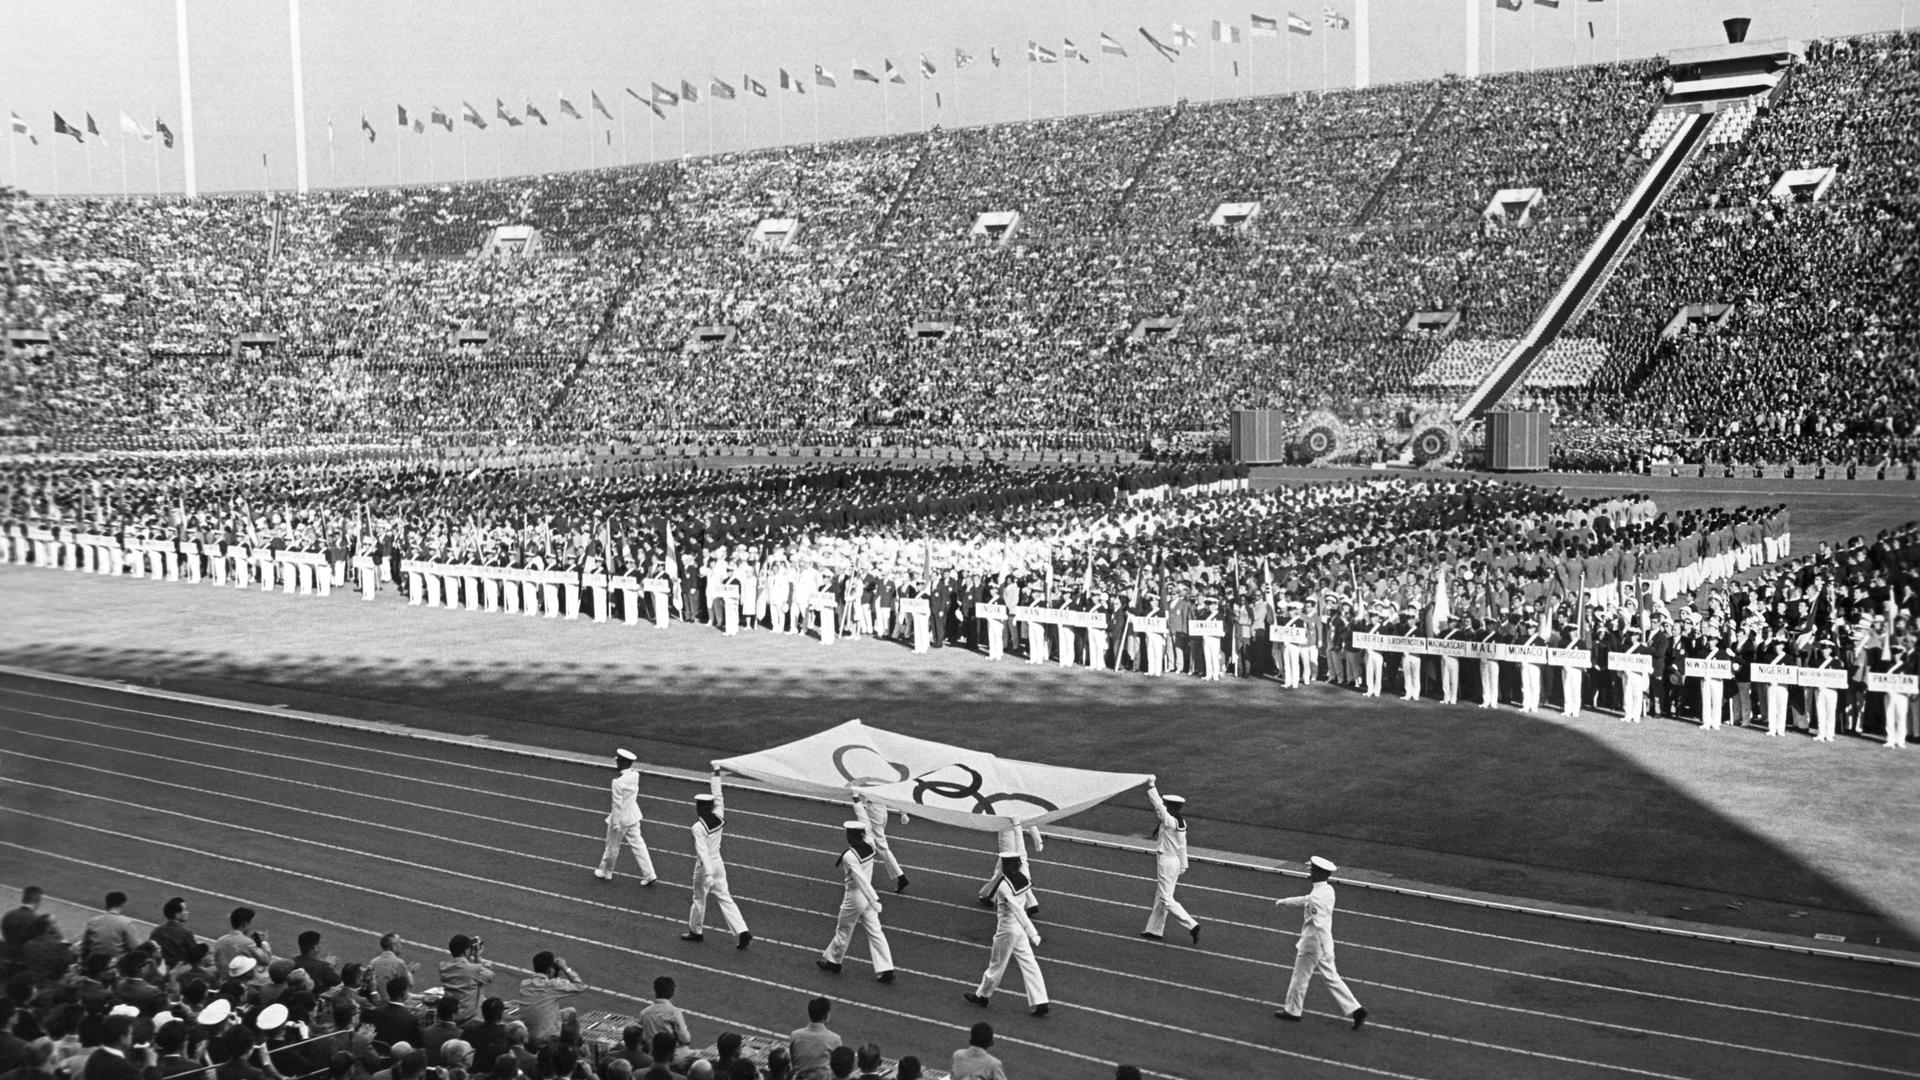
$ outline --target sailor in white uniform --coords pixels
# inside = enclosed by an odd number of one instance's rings
[[[1030,882],[1024,893],[1023,902],[1029,914],[1037,913],[1040,904],[1031,887],[1031,873],[1024,842],[1030,834],[1036,853],[1044,849],[1043,837],[1037,825],[1023,829],[1017,826],[999,831],[994,872],[979,892],[978,901],[984,907],[994,907],[994,892],[1004,875],[1004,860],[1009,857],[1017,858],[1022,875]]]
[[[841,852],[836,864],[842,871],[845,889],[834,936],[816,963],[817,968],[832,973],[840,973],[856,927],[865,929],[870,958],[877,982],[891,984],[895,979],[894,966],[886,936],[879,920],[883,908],[871,882],[875,852],[868,840],[864,820],[849,820],[844,823],[848,847]]]
[[[1294,969],[1283,1008],[1273,1013],[1277,1018],[1296,1022],[1302,1019],[1306,990],[1313,975],[1318,972],[1344,1015],[1348,1017],[1357,1031],[1369,1015],[1353,996],[1336,969],[1331,920],[1335,905],[1335,892],[1328,879],[1338,868],[1330,861],[1315,855],[1309,861],[1311,888],[1306,895],[1279,899],[1275,905],[1303,909],[1303,926],[1298,939]]]
[[[856,790],[851,794],[855,816],[863,818],[866,822],[869,842],[876,852],[878,859],[894,880],[894,893],[904,892],[909,883],[908,878],[891,849],[886,834],[890,810],[866,798],[862,792]],[[905,813],[900,813],[901,824],[907,824],[910,819]]]
[[[1043,976],[1033,950],[1043,939],[1027,915],[1027,895],[1032,889],[1023,871],[1022,861],[1014,856],[1003,858],[993,895],[997,922],[988,966],[977,989],[962,996],[975,1005],[986,1006],[1003,978],[1010,960],[1017,961],[1033,1016],[1047,1016],[1051,1008]]]
[[[638,758],[629,750],[619,749],[616,753],[616,774],[611,783],[611,810],[606,819],[607,827],[603,856],[594,876],[602,880],[611,880],[621,844],[625,844],[634,854],[642,875],[642,885],[650,887],[658,878],[642,834],[642,815],[637,804],[639,780],[634,767]]]
[[[695,854],[695,861],[688,932],[681,939],[695,943],[704,940],[704,919],[709,900],[717,905],[730,931],[736,935],[738,949],[747,949],[753,936],[730,893],[721,852],[725,811],[720,772],[716,769],[711,775],[709,792],[695,797],[696,820],[691,827]]]
[[[1193,943],[1198,944],[1202,925],[1176,900],[1175,893],[1178,880],[1188,869],[1187,826],[1183,816],[1184,800],[1181,796],[1162,796],[1157,789],[1157,781],[1150,781],[1147,792],[1158,817],[1156,867],[1157,872],[1156,893],[1142,937],[1162,941],[1168,916],[1189,932]]]

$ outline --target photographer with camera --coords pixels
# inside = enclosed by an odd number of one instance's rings
[[[441,985],[446,996],[459,1002],[459,1009],[455,1016],[456,1022],[464,1026],[474,1020],[478,1013],[482,992],[493,980],[495,972],[482,961],[484,938],[457,933],[450,940],[447,959],[442,960],[439,965]]]
[[[265,969],[276,959],[270,948],[265,934],[253,930],[252,925],[257,913],[246,907],[237,907],[230,914],[230,931],[214,942],[214,968],[217,973],[227,974],[235,957],[246,956],[252,959],[257,967]]]
[[[561,1027],[561,1003],[587,990],[587,985],[565,960],[544,949],[532,958],[533,976],[520,980],[518,1018],[525,1022],[528,1032],[527,1042],[533,1046],[540,1046],[558,1035]]]

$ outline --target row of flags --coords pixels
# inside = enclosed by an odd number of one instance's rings
[[[169,150],[175,146],[175,135],[159,117],[154,118],[152,130],[148,130],[122,110],[120,116],[120,129],[124,133],[151,143],[158,136]],[[84,126],[71,124],[55,111],[53,115],[52,133],[57,136],[70,136],[78,143],[84,144],[88,135],[101,139],[101,132],[90,112],[84,114]],[[30,124],[16,112],[10,112],[9,117],[11,134],[25,135],[33,145],[39,145],[39,141]]]

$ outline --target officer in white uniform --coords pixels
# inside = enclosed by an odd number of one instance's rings
[[[1010,856],[1003,859],[993,897],[997,922],[988,966],[977,989],[962,996],[971,1003],[985,1007],[1003,978],[1010,960],[1017,961],[1033,1016],[1047,1016],[1050,1008],[1045,982],[1033,950],[1043,939],[1027,915],[1028,899],[1023,894],[1030,893],[1031,884],[1026,878],[1019,860]]]
[[[1298,1022],[1302,1018],[1306,991],[1313,974],[1320,974],[1344,1015],[1351,1019],[1353,1029],[1360,1029],[1369,1014],[1353,996],[1336,969],[1331,920],[1335,905],[1335,892],[1328,879],[1338,867],[1317,855],[1309,859],[1311,888],[1307,895],[1278,899],[1277,906],[1302,908],[1304,921],[1297,945],[1295,964],[1284,1007],[1273,1014],[1279,1019]]]
[[[650,886],[658,879],[641,828],[643,817],[637,803],[639,780],[634,767],[638,758],[629,750],[619,749],[616,753],[616,774],[611,783],[611,810],[606,819],[607,827],[603,856],[594,876],[602,880],[611,880],[622,841],[632,850],[640,868],[643,886]]]
[[[711,775],[709,792],[695,797],[696,820],[691,827],[695,854],[695,860],[688,933],[682,935],[682,940],[697,942],[704,941],[704,918],[709,900],[716,903],[730,931],[736,935],[738,949],[747,949],[753,936],[730,893],[721,852],[724,823],[724,800],[720,773],[716,769]]]
[[[1157,879],[1155,896],[1142,937],[1162,941],[1168,915],[1189,931],[1192,941],[1197,945],[1202,927],[1174,897],[1178,880],[1188,869],[1187,828],[1183,813],[1185,799],[1178,796],[1161,796],[1155,779],[1149,783],[1147,793],[1159,819],[1157,831],[1158,847],[1156,858]]]
[[[904,892],[910,882],[890,848],[886,834],[889,812],[888,808],[866,798],[862,792],[854,791],[851,796],[855,815],[866,820],[869,842],[876,852],[880,862],[894,879],[894,893]],[[901,813],[901,824],[909,823],[908,815]]]
[[[832,973],[840,973],[856,926],[865,929],[870,959],[878,982],[890,984],[896,979],[889,946],[879,919],[883,909],[870,881],[875,853],[867,838],[864,820],[850,820],[843,823],[849,847],[841,853],[837,862],[843,873],[845,889],[834,936],[816,963],[817,968]]]
[[[1031,886],[1031,875],[1024,842],[1030,834],[1036,853],[1044,849],[1043,837],[1037,825],[1024,830],[1017,826],[999,831],[994,872],[979,892],[978,901],[982,906],[992,907],[994,903],[993,894],[1004,875],[1004,860],[1009,857],[1017,857],[1022,874],[1030,883],[1024,891],[1024,903],[1029,914],[1038,912],[1039,903]]]

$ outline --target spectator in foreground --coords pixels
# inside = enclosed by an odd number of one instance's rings
[[[827,1080],[830,1076],[830,1054],[841,1045],[841,1038],[825,1026],[833,1003],[827,997],[816,997],[808,1001],[807,1008],[809,1023],[804,1027],[793,1031],[790,1037],[791,1059],[794,1080]]]
[[[566,961],[543,949],[532,958],[534,975],[521,981],[519,988],[519,1018],[527,1024],[529,1042],[538,1047],[559,1034],[561,1003],[585,991],[588,987]]]
[[[954,1052],[950,1072],[951,1080],[1007,1080],[1007,1076],[999,1059],[987,1052],[995,1040],[992,1025],[984,1021],[974,1024],[970,1030],[968,1046]]]
[[[460,1004],[454,1020],[463,1025],[471,1023],[477,1014],[481,999],[481,991],[492,982],[495,973],[482,960],[483,940],[464,934],[456,934],[449,940],[448,957],[440,962],[441,984],[447,996],[456,1000]]]
[[[187,925],[189,917],[188,906],[184,898],[175,896],[162,905],[163,922],[155,926],[149,935],[149,940],[158,946],[164,968],[170,968],[185,960],[188,952],[197,942],[197,937]]]
[[[95,955],[102,955],[110,962],[116,961],[122,954],[139,947],[139,942],[132,919],[121,912],[128,899],[124,892],[114,891],[106,895],[103,905],[103,912],[88,920],[83,934],[80,953],[83,962]]]

